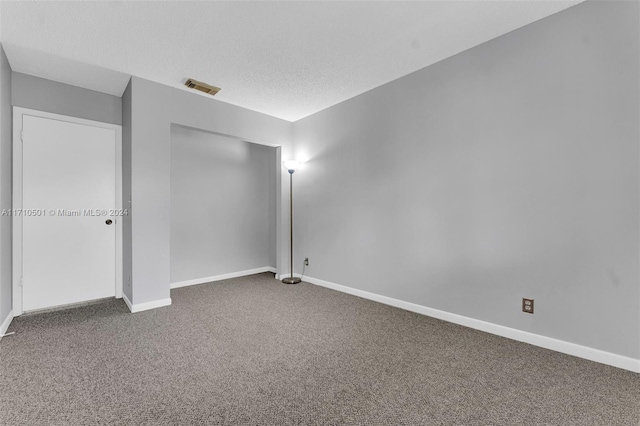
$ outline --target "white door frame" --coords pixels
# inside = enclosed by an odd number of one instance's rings
[[[115,208],[118,210],[122,209],[122,126],[40,111],[19,107],[13,107],[13,184],[12,207],[13,211],[23,208],[23,151],[22,142],[23,116],[25,115],[114,130],[116,136],[115,151]],[[17,316],[23,314],[22,285],[22,215],[13,215],[12,220],[12,249],[13,315]],[[116,228],[115,263],[115,298],[122,298],[123,279],[123,222],[120,217],[114,217],[113,220]]]

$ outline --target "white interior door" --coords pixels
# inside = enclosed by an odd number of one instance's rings
[[[24,114],[22,120],[22,212],[13,212],[22,216],[22,310],[27,311],[116,296],[116,230],[114,213],[116,206],[116,130]]]

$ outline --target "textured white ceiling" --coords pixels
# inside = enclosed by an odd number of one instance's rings
[[[82,1],[74,2],[36,1],[2,2],[0,9],[1,39],[13,70],[121,96],[129,74],[186,90],[182,84],[188,76],[221,87],[216,99],[289,120],[294,121],[578,3],[579,1],[475,1],[371,2],[266,2],[184,2]]]

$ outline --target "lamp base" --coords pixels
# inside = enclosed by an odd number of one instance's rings
[[[301,279],[297,277],[289,277],[282,279],[282,283],[287,284],[296,284],[301,282]]]

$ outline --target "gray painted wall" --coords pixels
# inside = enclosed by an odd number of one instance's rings
[[[434,308],[634,358],[640,358],[639,227],[639,11],[637,2],[587,2],[532,24],[294,123],[295,151],[310,159],[296,175],[296,269],[301,270],[303,256],[310,257],[309,276]],[[535,315],[521,312],[521,297],[535,297]]]
[[[267,244],[268,248],[267,252],[268,258],[267,265],[277,269],[277,221],[278,219],[276,206],[278,198],[277,185],[279,184],[276,177],[280,171],[280,163],[278,154],[279,148],[270,148],[268,152],[270,164],[272,164],[272,167],[268,167],[267,182],[268,193],[267,196],[268,204],[267,208],[268,233],[268,240]]]
[[[203,96],[134,77],[132,81],[132,137],[131,141],[132,169],[131,183],[132,199],[132,303],[137,304],[165,299],[170,296],[170,191],[171,125],[175,124],[236,137],[242,140],[282,146],[285,154],[290,153],[292,126],[289,122],[225,103]],[[283,231],[280,217],[281,205],[276,204],[277,234]],[[276,175],[277,184],[276,191],[278,200],[282,190],[280,177],[284,170]],[[279,269],[281,268],[283,247],[281,241],[277,245]]]
[[[132,124],[131,119],[132,97],[132,84],[130,80],[123,94],[122,101],[122,204],[123,208],[128,210],[128,214],[123,217],[123,293],[130,301],[133,299],[132,292],[131,278],[132,274],[132,232],[131,192],[131,146]]]
[[[122,124],[122,101],[120,97],[94,91],[24,74],[13,72],[12,77],[12,101],[14,106],[22,107],[80,118],[119,125]]]
[[[12,203],[12,119],[11,96],[11,70],[4,51],[0,45],[0,210],[11,209]],[[0,325],[4,322],[12,309],[12,222],[10,216],[0,216]]]
[[[268,198],[275,193],[275,148],[245,142],[179,126],[171,126],[171,232],[170,236],[171,274],[171,283],[179,282],[275,265],[270,263],[270,251],[275,252],[270,246],[270,233],[275,234],[275,204]]]

